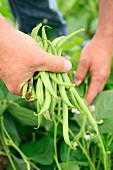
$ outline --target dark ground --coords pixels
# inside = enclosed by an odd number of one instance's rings
[[[7,165],[8,161],[7,157],[0,155],[0,170],[6,170]]]

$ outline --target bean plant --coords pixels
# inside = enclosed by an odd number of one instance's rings
[[[55,73],[42,71],[35,73],[33,77],[24,85],[22,93],[22,98],[9,93],[2,81],[1,83],[0,96],[0,139],[1,143],[0,148],[0,154],[6,156],[8,159],[8,163],[7,170],[33,170],[31,169],[41,170],[52,169],[57,170],[65,170],[63,169],[72,170],[102,170],[100,169],[109,170],[113,168],[111,152],[113,151],[112,122],[111,127],[107,128],[109,123],[112,119],[112,115],[107,117],[105,113],[109,107],[109,112],[113,110],[112,103],[112,94],[110,79],[108,81],[105,88],[108,89],[108,85],[110,85],[109,90],[100,94],[94,102],[94,105],[89,107],[86,103],[85,98],[89,81],[90,81],[90,75],[89,73],[83,83],[78,87],[72,82],[76,63],[80,52],[80,44],[82,44],[82,40],[76,34],[82,31],[83,29],[74,32],[66,36],[59,37],[52,41],[48,40],[46,33],[47,26],[43,26],[40,24],[32,30],[31,35],[45,51],[51,54],[59,56],[64,55],[74,55],[70,59],[72,62],[73,68],[69,75],[66,73]],[[42,31],[42,36],[37,35],[40,28]],[[25,98],[29,94],[31,98]],[[78,42],[78,46],[74,47]],[[107,106],[104,104],[107,103]]]

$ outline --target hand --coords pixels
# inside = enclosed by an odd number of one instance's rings
[[[71,65],[70,61],[69,61],[63,57],[55,56],[49,54],[42,50],[34,40],[29,36],[19,31],[15,30],[12,28],[8,28],[7,33],[5,36],[4,32],[0,41],[0,78],[3,80],[7,87],[10,92],[14,94],[21,95],[21,92],[22,88],[26,81],[27,81],[33,76],[34,72],[43,70],[47,71],[60,72],[67,72],[71,69]]]
[[[76,72],[75,79],[74,79],[76,84],[77,80],[77,76],[81,83],[84,79],[88,71],[91,73],[91,80],[90,84],[88,88],[86,99],[88,104],[92,104],[91,103],[98,93],[103,90],[105,83],[110,73],[111,62],[112,54],[112,43],[109,41],[104,37],[100,37],[96,35],[92,40],[82,51],[78,67]]]

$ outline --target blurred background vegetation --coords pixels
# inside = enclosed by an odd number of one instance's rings
[[[98,0],[68,0],[70,1],[64,0],[57,0],[59,9],[61,12],[63,16],[67,22],[68,33],[69,33],[76,30],[81,28],[85,28],[85,32],[82,34],[85,40],[86,39],[90,39],[92,37],[96,30],[98,22]],[[13,21],[12,16],[10,12],[7,0],[0,0],[0,13],[2,13],[10,23],[14,23],[11,21]]]

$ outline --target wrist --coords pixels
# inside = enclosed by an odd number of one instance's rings
[[[4,38],[10,34],[12,30],[13,30],[15,29],[11,26],[10,25],[2,15],[0,13],[0,42],[1,42],[3,38]]]
[[[112,47],[113,45],[113,28],[110,28],[112,29],[105,27],[107,28],[103,27],[105,28],[99,26],[96,32],[94,37],[96,37],[96,38],[109,44],[111,44]]]

